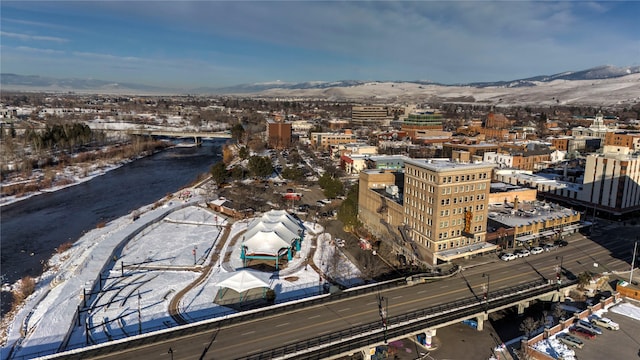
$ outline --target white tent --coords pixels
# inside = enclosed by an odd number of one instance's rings
[[[287,227],[284,223],[280,222],[269,222],[261,221],[253,225],[249,229],[244,235],[245,239],[249,239],[253,237],[260,232],[269,232],[269,231],[277,233],[280,238],[287,240],[292,240],[300,236],[297,231],[303,231],[299,228],[293,228]]]
[[[224,287],[232,289],[239,293],[256,288],[269,287],[269,279],[272,274],[262,272],[246,270],[241,270],[241,271],[230,273],[226,273],[222,276],[227,277],[216,285],[220,287]]]
[[[247,248],[246,253],[248,255],[259,254],[264,255],[277,256],[280,249],[290,247],[293,239],[284,239],[274,231],[258,231],[251,237],[245,240],[243,244]]]

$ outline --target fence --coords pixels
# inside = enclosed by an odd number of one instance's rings
[[[521,347],[525,353],[527,355],[536,360],[552,360],[553,357],[538,351],[533,348],[534,344],[546,339],[568,328],[578,319],[584,319],[598,311],[604,309],[618,301],[621,297],[621,293],[616,293],[594,305],[590,306],[585,310],[581,312],[577,312],[571,317],[563,321],[561,321],[556,325],[546,329],[541,333],[529,339],[523,340]]]

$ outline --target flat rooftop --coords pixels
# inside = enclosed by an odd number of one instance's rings
[[[557,204],[537,201],[533,202],[520,202],[516,211],[513,203],[499,203],[489,204],[488,213],[489,219],[513,228],[520,226],[532,224],[534,222],[542,222],[553,219],[558,219],[578,214],[578,211],[563,207]]]
[[[405,163],[437,172],[440,172],[452,170],[477,169],[484,169],[493,168],[497,166],[497,165],[493,163],[483,162],[471,162],[467,163],[461,162],[456,162],[446,159],[435,158],[433,159],[409,159],[405,160]]]

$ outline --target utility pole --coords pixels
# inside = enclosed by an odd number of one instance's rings
[[[633,275],[635,264],[636,255],[638,240],[636,240],[634,244],[634,248],[632,260],[631,267],[630,278],[629,283],[632,284]]]
[[[556,268],[556,277],[557,288],[558,292],[561,284],[561,279],[563,260],[563,256],[556,256],[556,260],[560,259],[560,263],[559,268],[557,265]]]
[[[141,312],[140,301],[141,297],[138,289],[138,333],[140,334],[142,333],[141,316]]]
[[[197,247],[198,246],[194,245],[192,252],[194,260],[194,264],[195,266],[197,262],[196,261],[196,253]]]
[[[490,282],[490,275],[487,273],[483,273],[482,275],[483,279],[485,276],[487,279],[486,285],[483,285],[484,295],[483,295],[485,302],[485,312],[489,311],[488,310],[488,298]]]

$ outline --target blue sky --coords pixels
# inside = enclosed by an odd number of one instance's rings
[[[446,83],[507,80],[588,68],[606,64],[619,66],[640,65],[640,2],[597,2],[575,1],[552,2],[502,1],[343,2],[295,1],[121,1],[3,1],[1,6],[1,72],[27,75],[84,78],[188,88],[204,86],[220,87],[244,83],[282,81],[286,82],[352,80],[428,80]]]

